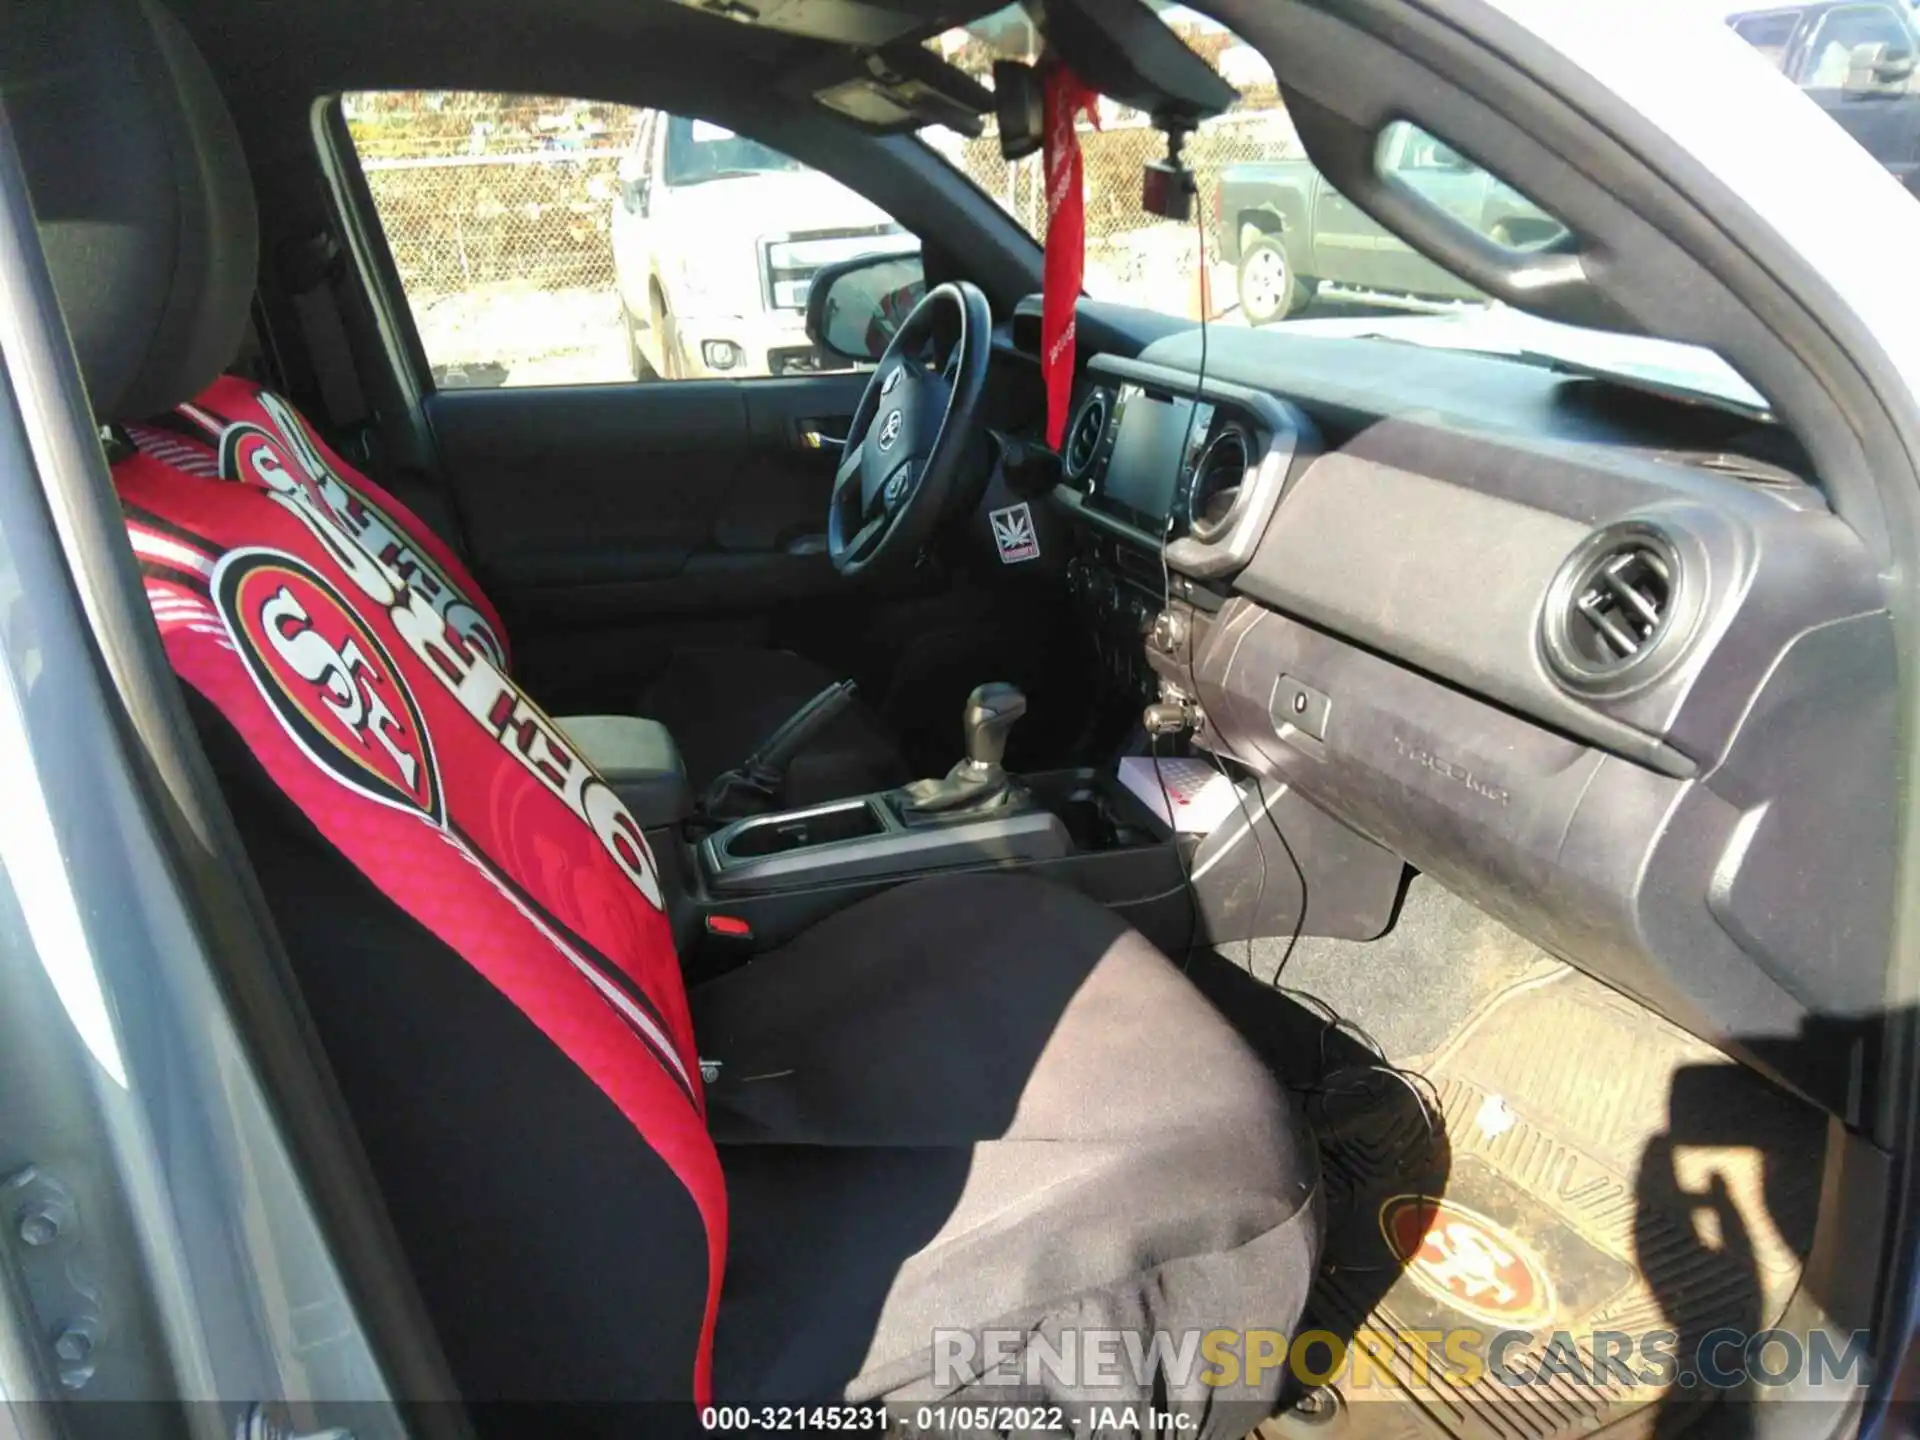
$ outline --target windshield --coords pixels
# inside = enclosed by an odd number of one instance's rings
[[[1376,336],[1411,344],[1482,351],[1526,363],[1597,374],[1763,413],[1767,403],[1715,354],[1693,347],[1554,324],[1500,305],[1387,230],[1319,174],[1305,154],[1267,60],[1227,28],[1183,6],[1159,3],[1162,20],[1240,93],[1238,104],[1200,127],[1185,149],[1200,186],[1198,224],[1176,224],[1143,214],[1139,202],[1141,166],[1165,151],[1147,116],[1102,98],[1096,120],[1078,126],[1086,183],[1086,293],[1092,297],[1224,324]],[[1728,27],[1869,146],[1920,131],[1920,88],[1912,65],[1917,43],[1903,4],[1850,2],[1794,8],[1727,7]],[[1400,121],[1380,134],[1376,169],[1459,226],[1503,247],[1522,252],[1550,248],[1567,233],[1555,216],[1436,136]],[[1039,239],[1046,215],[1041,156],[1004,161],[991,118],[985,135],[973,140],[936,126],[922,135]],[[1037,59],[1040,39],[1018,5],[928,43],[962,70],[990,85],[994,59]],[[1884,143],[1883,162],[1919,185],[1915,154]]]
[[[758,141],[734,133],[709,121],[673,116],[667,118],[663,179],[668,186],[685,186],[718,179],[802,170],[800,162]]]

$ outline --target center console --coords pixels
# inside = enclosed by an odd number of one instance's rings
[[[701,868],[715,894],[746,894],[962,866],[1053,859],[1068,853],[1072,843],[1063,821],[1035,799],[1027,784],[1005,772],[1003,761],[1010,731],[1026,710],[1025,696],[1014,686],[997,682],[979,686],[969,695],[963,715],[968,754],[943,777],[918,781],[899,789],[806,809],[738,818],[701,841]]]
[[[1317,431],[1303,410],[1266,393],[1228,382],[1206,379],[1146,362],[1099,354],[1088,362],[1088,375],[1065,438],[1055,500],[1085,524],[1148,554],[1155,566],[1198,579],[1222,578],[1246,567],[1288,483],[1318,453]]]
[[[1188,758],[1193,784],[1224,784],[1228,801],[1202,833],[1183,833],[1165,783],[1134,792],[1119,776],[1144,785],[1140,765],[1012,775],[1001,767],[1008,731],[1026,708],[1013,686],[984,685],[971,694],[964,717],[968,753],[945,776],[825,804],[778,809],[778,771],[834,697],[825,694],[700,802],[691,830],[678,826],[655,839],[656,850],[671,849],[677,876],[676,928],[696,970],[760,955],[842,908],[911,877],[967,869],[1011,870],[1063,883],[1105,904],[1171,954],[1181,954],[1198,932],[1214,943],[1257,935],[1313,933],[1368,937],[1384,927],[1403,869],[1395,856],[1342,827],[1286,788]],[[1205,644],[1226,583],[1250,558],[1289,481],[1317,450],[1317,435],[1301,411],[1268,395],[1138,362],[1096,355],[1081,388],[1051,499],[1076,536],[1067,578],[1073,603],[1095,634],[1102,664],[1154,735],[1180,737],[1204,722],[1190,689],[1192,656]],[[1279,832],[1301,840],[1299,862],[1270,866],[1263,836]]]
[[[798,811],[770,814],[736,821],[699,842],[701,869],[711,891],[718,896],[770,893],[789,888],[912,874],[934,869],[1058,858],[1073,849],[1069,833],[1059,817],[1038,805],[949,819],[939,824],[910,824],[894,791]]]
[[[1181,889],[1185,853],[1168,844],[1169,828],[1110,773],[1083,768],[1014,776],[1002,764],[1009,732],[1026,710],[1025,696],[1013,686],[996,683],[976,688],[963,713],[967,753],[945,776],[829,803],[720,818],[707,808],[694,821],[696,839],[684,845],[678,827],[654,838],[655,849],[674,852],[685,914],[676,917],[684,952],[718,963],[768,949],[871,892],[933,872],[989,868],[1041,875],[1066,883],[1117,910],[1167,948],[1184,946],[1190,912]]]
[[[996,682],[977,687],[969,696],[962,716],[967,753],[944,777],[913,782],[898,789],[802,809],[736,818],[699,842],[699,867],[708,889],[717,896],[765,894],[794,888],[909,875],[935,869],[1042,862],[1067,857],[1096,830],[1085,824],[1087,807],[1102,808],[1082,783],[1069,784],[1064,790],[1049,777],[1015,778],[1002,766],[1009,735],[1026,710],[1026,697],[1014,686]],[[1114,821],[1105,834],[1133,833],[1131,827]],[[1139,831],[1147,844],[1158,837]]]
[[[1174,954],[1187,943],[1192,912],[1183,890],[1183,856],[1167,843],[1170,830],[1110,774],[1085,768],[1020,776],[1021,803],[988,813],[948,817],[934,824],[912,823],[901,812],[902,791],[881,792],[817,806],[739,819],[700,839],[687,855],[682,881],[692,913],[686,920],[681,953],[700,957],[697,966],[771,948],[842,908],[904,880],[945,871],[989,868],[1058,880],[1107,905]]]

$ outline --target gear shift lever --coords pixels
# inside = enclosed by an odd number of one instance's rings
[[[980,685],[970,693],[962,716],[968,755],[941,779],[915,781],[899,791],[901,816],[911,824],[916,818],[942,818],[1014,806],[1025,793],[1006,773],[1002,765],[1009,733],[1028,707],[1025,696],[1017,687],[1001,681]]]
[[[1007,741],[1015,722],[1027,712],[1026,696],[1016,687],[1006,682],[991,682],[975,688],[968,697],[963,715],[968,758],[971,765],[999,770],[1003,762]]]

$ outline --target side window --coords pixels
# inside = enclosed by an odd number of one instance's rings
[[[1734,32],[1763,54],[1776,68],[1785,69],[1788,48],[1800,20],[1800,11],[1789,11],[1747,16],[1733,22]]]
[[[917,250],[919,244],[884,212],[835,180],[760,142],[702,120],[616,105],[549,97],[418,91],[352,93],[343,98],[348,125],[436,384],[445,388],[762,377],[846,368],[847,362],[818,351],[805,337],[804,311],[812,276],[825,265],[865,254]]]
[[[1885,44],[1888,54],[1911,53],[1912,45],[1906,26],[1896,13],[1880,4],[1837,8],[1822,19],[1814,35],[1803,64],[1800,84],[1806,89],[1839,90],[1847,85],[1853,51],[1861,45]]]

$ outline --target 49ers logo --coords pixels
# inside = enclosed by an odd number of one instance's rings
[[[290,463],[278,439],[263,428],[250,422],[237,422],[229,425],[221,432],[219,462],[221,475],[229,479],[247,479],[281,490],[298,487],[306,491],[312,502],[327,504],[316,477],[305,466]]]
[[[279,551],[251,548],[228,552],[215,567],[211,593],[257,686],[295,742],[312,759],[349,788],[388,805],[422,815],[437,826],[444,820],[443,799],[431,742],[419,710],[391,656],[329,581],[297,557]]]
[[[1403,1193],[1386,1201],[1378,1212],[1383,1238],[1419,1288],[1453,1308],[1498,1325],[1525,1328],[1546,1319],[1553,1309],[1552,1288],[1545,1272],[1516,1238],[1495,1222],[1449,1200]]]
[[[309,510],[323,511],[432,604],[466,641],[504,669],[505,648],[477,607],[430,558],[419,550],[392,519],[338,475],[314,446],[295,413],[270,392],[261,391],[258,398],[263,410],[281,430],[279,436],[251,421],[233,421],[221,431],[218,462],[223,478],[260,484],[273,494],[299,498]]]

